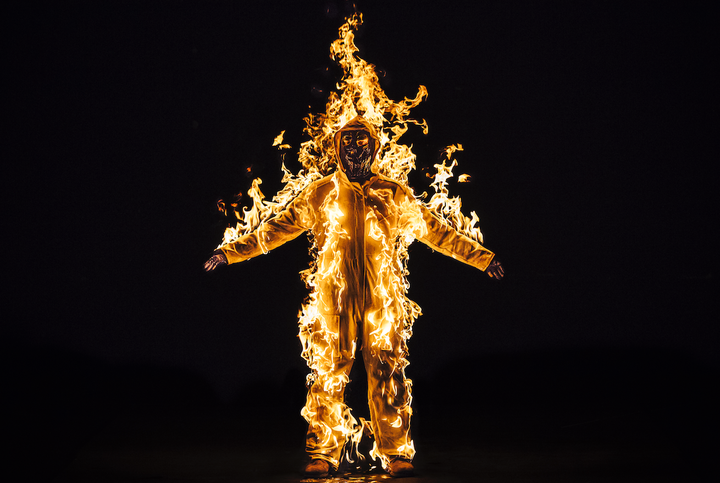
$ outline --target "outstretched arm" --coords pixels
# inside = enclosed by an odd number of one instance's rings
[[[492,278],[499,280],[504,276],[504,269],[494,253],[476,241],[460,233],[440,220],[426,208],[422,205],[421,209],[428,233],[418,239],[422,242],[437,251],[458,260],[484,271]]]
[[[205,271],[210,272],[221,266],[246,260],[267,252],[295,238],[305,231],[309,225],[306,206],[303,197],[298,197],[283,210],[272,218],[260,224],[256,230],[240,237],[236,240],[215,250],[210,258],[204,265]]]

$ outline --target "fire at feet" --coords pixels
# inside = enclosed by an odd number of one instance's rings
[[[307,114],[305,132],[310,138],[301,144],[298,155],[302,167],[296,175],[283,166],[285,185],[269,202],[259,190],[261,179],[255,179],[248,193],[254,205],[238,214],[237,226],[227,229],[224,240],[204,267],[208,272],[228,263],[236,263],[264,254],[307,231],[311,242],[312,263],[301,275],[310,292],[299,314],[299,335],[303,348],[302,355],[309,365],[307,402],[301,413],[308,423],[306,450],[312,459],[306,468],[307,476],[327,476],[364,458],[360,443],[370,437],[373,442],[368,457],[394,476],[406,476],[413,473],[414,446],[410,436],[411,382],[406,376],[407,346],[414,320],[421,314],[420,307],[406,296],[408,247],[416,238],[433,249],[486,272],[490,277],[501,279],[504,271],[492,252],[483,247],[477,215],[463,216],[459,197],[449,198],[447,184],[457,163],[450,158],[460,145],[446,148],[447,162],[435,165],[434,195],[425,201],[408,187],[408,174],[416,165],[411,148],[398,142],[411,123],[420,126],[426,134],[427,122],[408,118],[410,111],[428,95],[423,85],[415,98],[396,102],[388,98],[380,86],[374,67],[358,57],[353,35],[363,18],[356,13],[341,26],[339,38],[331,44],[331,56],[344,70],[337,91],[330,94],[325,113]],[[344,400],[344,391],[357,350],[361,350],[368,378],[370,421],[356,420]],[[273,144],[282,145],[282,134]]]

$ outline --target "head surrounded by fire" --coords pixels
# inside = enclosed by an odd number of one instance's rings
[[[349,180],[357,182],[369,179],[372,174],[372,165],[380,146],[380,142],[372,126],[361,116],[357,116],[340,129],[334,136],[334,144],[339,166],[346,174]]]

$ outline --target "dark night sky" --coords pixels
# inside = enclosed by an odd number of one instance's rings
[[[305,292],[297,273],[308,265],[307,245],[303,237],[264,257],[208,275],[200,267],[219,242],[223,227],[214,207],[216,199],[249,186],[242,169],[252,164],[270,197],[280,180],[279,159],[271,140],[283,130],[293,147],[301,143],[304,114],[323,109],[324,98],[312,92],[332,87],[335,70],[327,52],[346,11],[344,2],[216,2],[19,2],[8,19],[11,118],[9,166],[6,236],[10,280],[3,337],[19,379],[34,378],[57,358],[72,355],[86,365],[162,368],[187,372],[207,384],[221,401],[241,397],[243,385],[259,379],[282,385],[289,371],[305,372],[296,337],[296,314]],[[431,378],[449,364],[493,354],[517,355],[563,351],[658,350],[717,369],[717,254],[710,164],[717,127],[708,71],[715,58],[709,7],[681,2],[434,2],[357,2],[366,19],[357,41],[363,57],[384,71],[383,85],[392,99],[414,96],[420,83],[428,87],[429,99],[414,112],[429,122],[430,134],[408,133],[421,167],[436,163],[438,149],[453,143],[463,144],[458,171],[473,174],[473,183],[450,188],[463,197],[465,211],[477,210],[487,244],[505,264],[508,276],[501,283],[417,244],[411,251],[411,297],[425,309],[410,343],[410,377]]]

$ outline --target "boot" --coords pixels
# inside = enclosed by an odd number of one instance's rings
[[[412,464],[409,460],[399,457],[392,460],[389,465],[388,471],[391,476],[396,477],[403,477],[412,476],[414,473],[414,468]]]
[[[323,477],[328,476],[330,468],[329,462],[319,459],[312,459],[306,466],[304,470],[304,475],[308,477],[312,477],[319,478]]]

